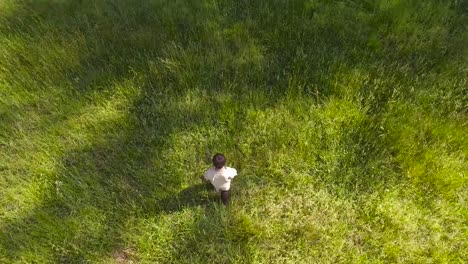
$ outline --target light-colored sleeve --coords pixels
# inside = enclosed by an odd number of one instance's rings
[[[209,177],[209,172],[208,174],[209,170],[207,170],[204,174],[204,176],[203,176],[205,180],[210,180]]]
[[[237,176],[237,170],[233,168],[229,168],[229,170],[228,177],[231,178],[235,178],[233,177]]]

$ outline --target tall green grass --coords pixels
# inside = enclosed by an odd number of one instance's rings
[[[388,0],[344,1],[228,1],[173,1],[3,0],[0,6],[0,263],[406,263],[461,263],[468,259],[467,223],[468,171],[467,4],[463,1],[392,1]],[[239,170],[239,177],[233,181],[231,207],[222,207],[210,187],[198,178],[210,165],[210,157],[217,152],[226,153],[229,165]]]

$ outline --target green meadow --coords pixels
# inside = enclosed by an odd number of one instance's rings
[[[468,253],[468,2],[459,0],[278,0],[260,1],[238,0],[0,0],[0,263],[466,263]],[[233,181],[231,206],[225,208],[210,186],[200,179],[216,152],[223,152],[239,174]]]

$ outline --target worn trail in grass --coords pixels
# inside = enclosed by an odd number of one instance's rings
[[[464,2],[456,1],[272,1],[5,1],[0,4],[0,262],[37,263],[109,263],[130,260],[145,263],[290,263],[383,262],[396,263],[460,262],[467,258],[467,193],[468,151],[467,104],[467,7]],[[210,157],[218,151],[227,154],[229,165],[238,169],[239,175],[233,183],[232,205],[227,209],[219,205],[210,188],[198,178],[210,165]]]

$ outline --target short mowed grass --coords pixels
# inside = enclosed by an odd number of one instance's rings
[[[466,1],[333,0],[284,1],[184,0],[2,0],[0,4],[0,263],[464,263],[468,258],[468,5]],[[200,179],[215,152],[226,153],[228,164],[240,172],[232,185],[232,204],[225,209],[209,186]]]

